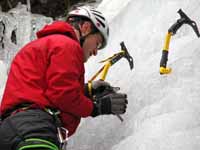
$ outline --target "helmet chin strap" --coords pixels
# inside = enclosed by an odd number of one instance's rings
[[[81,30],[80,31],[80,27],[77,23],[75,27],[79,32],[80,38],[80,44],[82,48],[83,46],[83,45],[86,39],[89,35],[94,34],[98,32],[98,30],[94,28],[92,28],[91,32],[90,32],[87,34],[83,36]]]
[[[97,32],[92,31],[89,33],[83,36],[82,35],[81,30],[80,32],[80,27],[79,30],[78,30],[80,34],[80,44],[82,48],[83,44],[88,36]]]
[[[92,34],[90,33],[86,34],[88,35],[83,36],[81,31],[80,28],[79,24],[75,24],[74,27],[78,30],[80,37],[80,41],[79,39],[81,47],[83,47],[83,44],[86,38],[89,34]]]
[[[81,36],[83,37],[80,37],[80,44],[82,48],[83,46],[83,44],[85,40],[85,37]]]
[[[82,48],[83,46],[83,44],[88,36],[91,34],[94,34],[91,32],[86,35],[84,36],[81,35],[80,38],[80,44]]]
[[[88,36],[97,32],[99,30],[95,29],[91,29],[93,30],[89,33],[83,36],[79,25],[81,25],[79,23],[83,20],[79,19],[75,18],[77,19],[73,19],[70,21],[70,25],[71,23],[77,31],[78,31],[80,36],[80,41],[79,39],[81,47],[83,47],[83,44]]]

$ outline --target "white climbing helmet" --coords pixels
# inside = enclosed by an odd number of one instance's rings
[[[82,7],[77,7],[77,8],[73,10],[68,13],[68,18],[71,17],[76,16],[80,16],[85,17],[89,19],[99,31],[102,35],[104,39],[102,45],[100,49],[104,48],[107,44],[109,35],[109,27],[107,22],[105,18],[102,13],[97,10],[94,8],[87,6],[80,6]]]

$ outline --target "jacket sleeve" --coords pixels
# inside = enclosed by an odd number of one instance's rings
[[[48,85],[46,92],[45,90],[45,94],[48,99],[51,103],[53,105],[60,110],[65,113],[69,113],[79,117],[85,117],[90,116],[93,109],[93,104],[91,100],[84,96],[83,87],[82,89],[83,86],[80,80],[84,77],[84,71],[83,52],[79,45],[75,42],[70,42],[66,43],[66,41],[60,41],[59,46],[55,46],[50,54],[49,59],[49,64],[46,75],[47,87]]]

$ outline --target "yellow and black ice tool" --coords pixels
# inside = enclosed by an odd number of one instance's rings
[[[160,63],[160,73],[161,75],[165,74],[169,74],[170,73],[172,69],[167,67],[168,56],[170,40],[171,40],[171,36],[175,35],[177,31],[183,24],[187,24],[191,26],[196,34],[198,38],[199,36],[200,38],[200,35],[196,22],[195,22],[188,17],[180,8],[178,11],[178,12],[181,18],[177,20],[177,22],[172,25],[168,30],[168,32],[166,36],[164,46],[162,51],[162,55]]]
[[[125,42],[122,42],[120,43],[121,49],[122,50],[118,53],[117,53],[110,57],[100,62],[103,63],[105,62],[105,64],[91,79],[87,82],[91,84],[87,84],[90,85],[92,84],[90,83],[94,80],[95,80],[98,75],[101,74],[100,80],[105,80],[106,77],[108,72],[109,68],[117,62],[122,58],[126,58],[128,60],[131,71],[132,70],[134,66],[133,58],[130,55],[124,43]],[[119,115],[117,115],[118,118],[122,121],[123,121],[123,118]],[[92,91],[90,87],[89,88],[89,93],[91,93],[90,96],[92,95]]]

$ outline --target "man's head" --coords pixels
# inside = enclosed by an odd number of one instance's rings
[[[108,24],[105,18],[102,14],[102,13],[94,9],[89,7],[84,6],[82,7],[78,7],[70,12],[69,13],[67,18],[67,22],[74,26],[74,27],[78,32],[80,43],[84,51],[84,61],[86,62],[91,55],[95,55],[97,54],[97,50],[104,48],[107,44],[109,33],[109,29]]]

